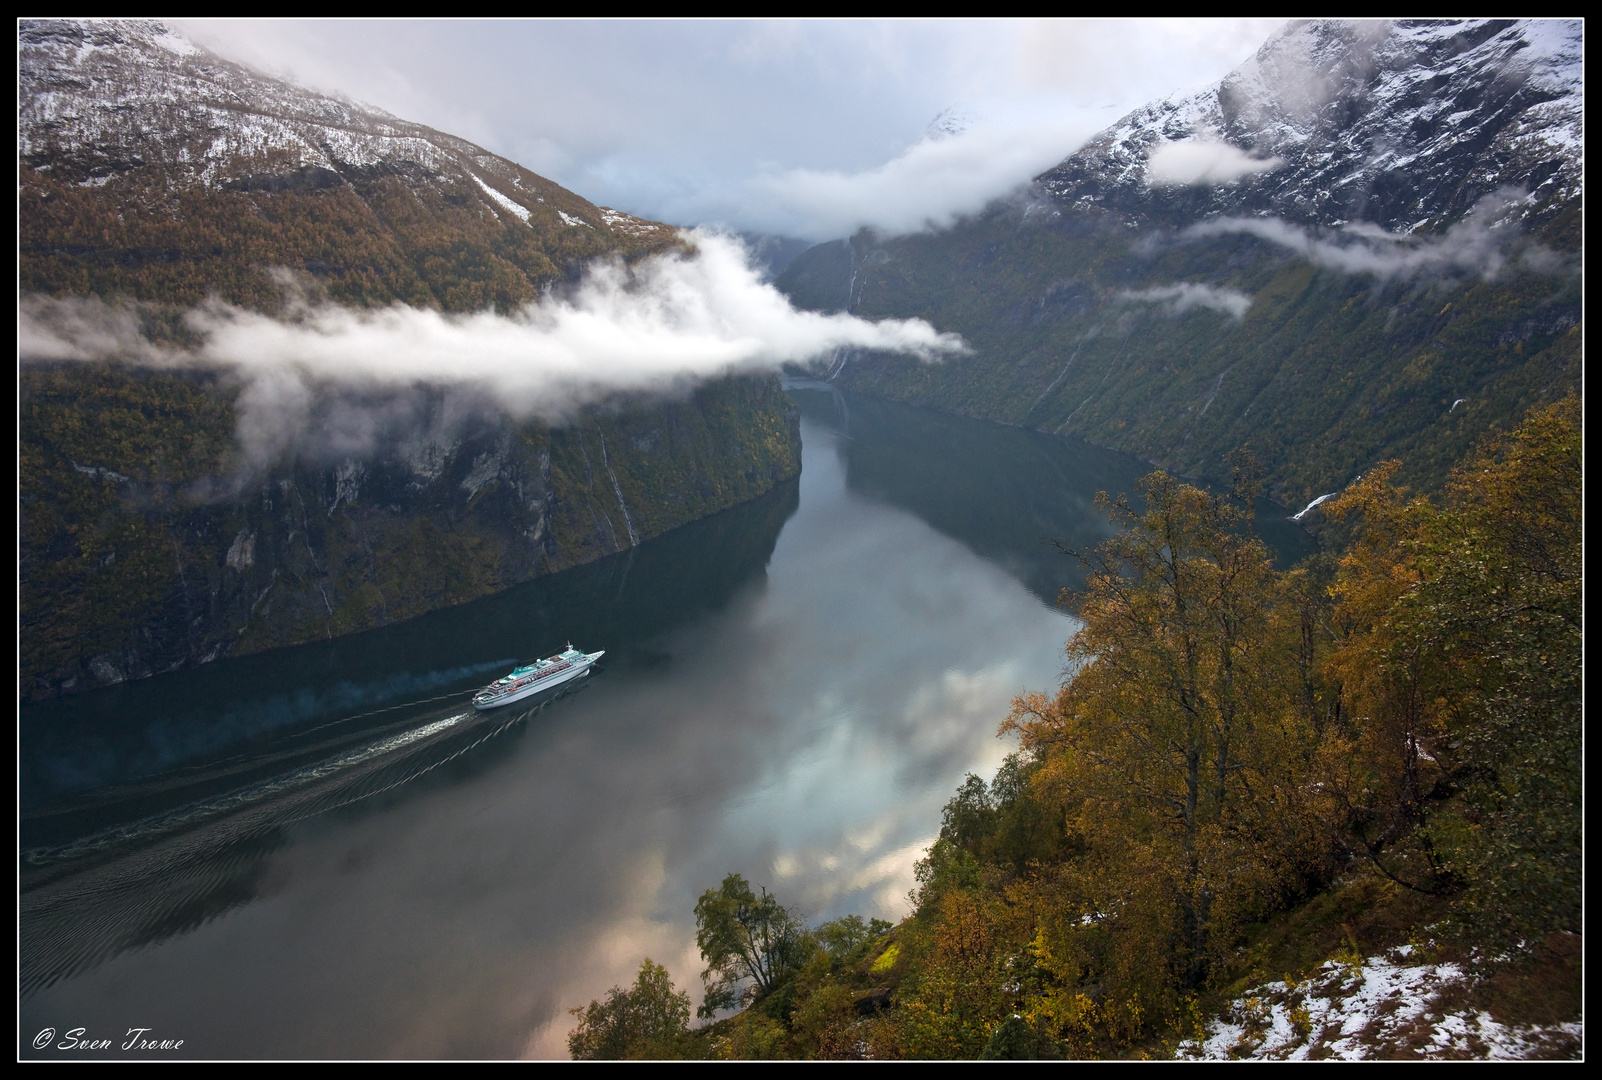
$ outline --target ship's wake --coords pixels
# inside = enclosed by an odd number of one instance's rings
[[[39,845],[21,852],[19,990],[24,997],[126,950],[190,930],[259,896],[270,855],[285,843],[288,828],[298,822],[399,788],[457,759],[587,685],[588,680],[577,680],[531,700],[486,715],[456,706],[442,715],[413,716],[352,748],[344,738],[338,750],[308,764],[132,820],[116,822],[55,845]]]

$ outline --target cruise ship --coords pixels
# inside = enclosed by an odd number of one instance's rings
[[[507,705],[588,674],[590,668],[604,654],[604,650],[587,654],[573,648],[570,641],[564,652],[520,666],[477,693],[472,699],[475,709],[483,710]]]

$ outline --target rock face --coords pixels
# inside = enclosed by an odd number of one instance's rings
[[[1583,161],[1582,25],[1577,21],[1483,20],[1355,23],[1325,20],[1290,24],[1214,88],[1138,108],[1037,181],[1055,202],[1072,206],[1099,205],[1146,218],[1189,223],[1217,214],[1274,215],[1296,224],[1334,227],[1360,221],[1394,232],[1437,229],[1461,219],[1480,199],[1510,185],[1550,212],[1579,194]],[[1176,183],[1186,169],[1199,179],[1211,168],[1219,183]]]
[[[799,414],[774,380],[731,379],[703,386],[686,401],[589,411],[561,429],[485,414],[447,423],[448,403],[436,395],[419,403],[428,415],[415,431],[357,459],[285,463],[264,476],[231,477],[232,390],[214,379],[75,365],[22,374],[21,672],[23,697],[38,699],[236,655],[383,626],[623,550],[678,526],[761,495],[799,472]]]
[[[628,548],[675,527],[757,497],[800,471],[798,412],[773,378],[724,379],[677,400],[618,400],[581,413],[563,427],[524,422],[423,387],[378,404],[407,416],[354,458],[306,453],[252,473],[234,451],[238,384],[219,373],[79,363],[21,370],[20,684],[24,699],[78,691],[229,656],[382,626]],[[271,313],[296,296],[360,306],[406,303],[452,311],[516,308],[577,274],[586,259],[634,258],[681,244],[676,229],[600,207],[470,143],[352,102],[307,91],[209,55],[155,22],[27,21],[19,24],[20,285],[24,293],[113,299],[165,344],[183,344],[182,312],[210,297]]]
[[[1404,459],[1406,482],[1435,486],[1489,428],[1510,426],[1531,406],[1579,388],[1582,303],[1582,27],[1578,22],[1474,21],[1363,24],[1329,21],[1290,24],[1215,88],[1138,108],[1014,197],[945,232],[882,239],[868,232],[815,248],[793,261],[776,282],[799,305],[872,317],[919,316],[968,340],[974,352],[930,366],[881,355],[839,352],[821,373],[863,391],[1090,440],[1187,475],[1227,479],[1226,454],[1245,445],[1265,463],[1274,496],[1299,508],[1389,456]]]

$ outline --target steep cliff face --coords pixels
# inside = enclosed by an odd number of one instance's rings
[[[798,414],[774,378],[724,379],[676,400],[616,399],[561,426],[519,422],[489,406],[421,385],[358,405],[388,419],[354,457],[302,449],[267,467],[242,465],[235,434],[240,383],[225,373],[76,362],[21,370],[21,692],[27,699],[80,690],[232,655],[379,627],[617,551],[756,496],[800,471]],[[268,78],[205,52],[155,22],[38,20],[19,23],[19,281],[23,294],[104,298],[167,348],[185,345],[184,312],[210,298],[275,315],[291,300],[371,307],[401,303],[456,312],[520,308],[599,258],[633,259],[682,245],[677,229],[603,208],[473,144],[361,105]]]
[[[777,281],[798,305],[870,316],[918,316],[964,336],[974,351],[932,366],[885,355],[838,353],[824,372],[835,381],[875,394],[1087,439],[1188,475],[1227,478],[1225,454],[1247,445],[1267,464],[1275,497],[1296,506],[1340,488],[1381,458],[1403,457],[1407,482],[1431,487],[1490,429],[1510,426],[1531,406],[1579,388],[1582,332],[1582,28],[1577,22],[1475,21],[1358,24],[1336,21],[1291,24],[1217,87],[1139,108],[1016,196],[947,231],[888,239],[866,233],[814,249],[794,261]]]
[[[232,474],[232,389],[215,378],[75,365],[22,373],[21,677],[24,698],[44,697],[242,654],[386,625],[628,548],[692,520],[756,497],[799,472],[799,416],[774,380],[730,379],[704,386],[684,401],[592,410],[560,429],[485,413],[447,424],[439,396],[419,402],[426,415],[414,431],[358,459],[286,464],[261,477]]]

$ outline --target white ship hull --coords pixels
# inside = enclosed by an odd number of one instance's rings
[[[515,703],[587,675],[595,662],[604,654],[604,650],[589,654],[578,652],[570,647],[566,652],[516,669],[511,673],[480,691],[473,699],[474,708],[481,711]]]

